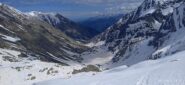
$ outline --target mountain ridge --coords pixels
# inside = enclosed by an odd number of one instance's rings
[[[1,48],[15,49],[16,50],[23,51],[21,52],[25,55],[35,55],[35,57],[42,59],[40,60],[53,61],[60,62],[62,63],[66,61],[72,60],[72,61],[76,62],[76,59],[81,59],[76,55],[72,55],[65,51],[67,50],[75,53],[79,53],[84,51],[84,50],[88,48],[84,46],[72,39],[51,25],[38,19],[39,18],[30,18],[26,15],[23,13],[14,9],[14,8],[4,4],[3,3],[0,7],[0,16],[1,22],[0,20],[1,27],[0,32],[1,34],[0,41],[2,41]],[[20,40],[12,43],[10,39],[14,39],[16,37],[20,39]],[[5,39],[6,37],[6,41]]]
[[[159,47],[154,45],[151,45],[151,43],[156,42],[154,38],[161,37],[160,33],[158,32],[162,29],[161,27],[171,15],[174,11],[175,8],[181,5],[185,1],[181,0],[165,0],[161,1],[157,0],[145,0],[138,8],[122,17],[117,23],[109,27],[106,31],[95,37],[91,42],[95,44],[100,42],[104,42],[105,43],[99,46],[94,46],[96,47],[92,49],[98,51],[101,47],[106,47],[108,52],[112,52],[112,60],[109,61],[111,62],[107,62],[110,66],[111,67],[122,65],[129,65],[129,66],[145,60],[148,60]],[[96,52],[94,53],[101,54],[101,52],[100,52]],[[160,40],[164,41],[166,40],[162,39]],[[111,66],[112,64],[113,62],[113,66]]]
[[[32,12],[24,13],[29,17],[33,18],[34,17],[39,19],[53,26],[58,29],[62,32],[63,32],[68,36],[75,40],[85,42],[97,34],[97,32],[95,30],[86,28],[81,26],[74,22],[66,18],[59,13],[45,13],[33,11]]]

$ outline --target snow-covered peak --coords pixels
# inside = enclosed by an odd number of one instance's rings
[[[33,11],[29,12],[23,13],[28,16],[36,16],[34,17],[41,15],[47,15],[54,16],[58,13],[51,13],[53,12],[49,13],[42,12],[36,11]]]
[[[36,11],[30,11],[32,12],[23,13],[29,17],[36,17],[42,20],[47,21],[45,20],[50,21],[58,21],[59,22],[60,21],[58,16],[59,16],[63,16],[59,13],[48,12],[48,13]],[[60,18],[61,18],[62,17],[60,17]]]
[[[173,10],[174,6],[178,6],[180,3],[177,2],[181,2],[184,0],[146,0],[141,4],[140,8],[139,6],[138,9],[135,11],[136,15],[135,13],[136,16],[134,17],[142,17],[148,14],[151,14],[157,11],[158,10],[159,11],[160,9],[163,13],[163,15],[168,15],[168,14],[173,12]]]
[[[30,12],[24,13],[27,15],[32,16],[36,16],[42,12],[32,11]]]
[[[41,20],[46,22],[54,26],[61,22],[63,22],[65,18],[60,14],[58,13],[54,13],[50,12],[52,13],[48,12],[49,13],[34,11],[30,11],[32,12],[23,13],[29,18],[33,18],[34,17]]]

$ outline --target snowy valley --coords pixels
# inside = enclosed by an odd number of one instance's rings
[[[144,2],[137,8],[131,12],[123,15],[116,23],[109,27],[102,33],[93,37],[96,33],[90,29],[86,30],[76,23],[64,17],[60,14],[54,13],[46,13],[36,12],[24,13],[10,6],[4,4],[0,4],[0,85],[76,85],[149,85],[185,85],[185,7],[185,0],[144,0]]]

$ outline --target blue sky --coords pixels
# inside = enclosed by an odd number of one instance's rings
[[[105,14],[118,14],[128,12],[133,9],[137,7],[138,5],[142,3],[143,0],[0,0],[0,2],[10,5],[22,11],[26,12],[33,11],[50,12],[57,12],[61,13],[65,16],[71,19],[75,20],[76,19],[80,19],[95,16]]]

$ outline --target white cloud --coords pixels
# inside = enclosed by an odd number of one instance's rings
[[[139,6],[144,0],[68,0],[68,4],[69,2],[70,1],[74,3],[83,5],[83,4],[97,7],[98,6],[102,6],[104,7],[103,10],[89,12],[77,13],[78,15],[75,16],[94,16],[108,14],[121,14],[129,12],[133,10]],[[73,16],[74,15],[70,15],[73,13],[68,13],[69,16]]]
[[[77,17],[94,16],[104,14],[117,14],[129,12],[138,7],[144,0],[6,0],[3,2],[9,3],[14,5],[15,3],[20,8],[21,6],[24,7],[26,6],[27,8],[32,7],[39,7],[35,9],[38,9],[43,7],[46,5],[50,4],[50,6],[53,6],[53,9],[52,8],[47,11],[63,12],[64,14],[65,15],[71,17]],[[52,4],[57,4],[57,6],[60,7],[56,9],[55,5],[54,6]],[[74,8],[75,5],[77,5],[78,6]],[[67,6],[66,8],[65,10],[65,6]],[[71,9],[70,7],[71,5]]]

